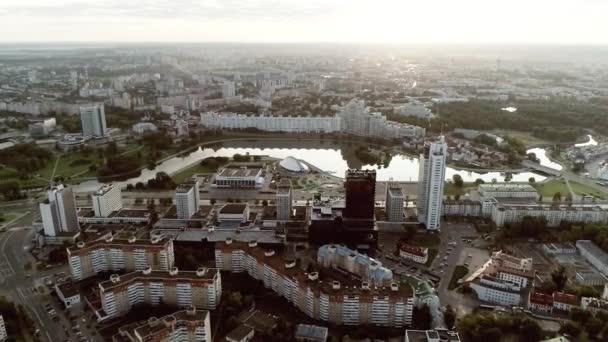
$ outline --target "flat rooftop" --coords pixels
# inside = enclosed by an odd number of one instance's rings
[[[494,184],[480,184],[477,189],[481,192],[532,192],[537,193],[537,191],[534,187],[529,184],[505,183],[498,183]]]
[[[247,204],[241,203],[230,203],[225,205],[219,210],[220,215],[221,214],[241,214],[246,210],[247,206]]]
[[[175,188],[176,193],[186,193],[188,192],[195,186],[196,182],[192,181],[187,181],[189,182],[185,182],[178,185],[176,189]]]
[[[88,242],[84,242],[68,247],[67,250],[69,254],[77,254],[101,247],[108,248],[116,247],[121,248],[128,246],[131,248],[141,247],[146,248],[164,248],[164,246],[172,240],[166,237],[159,237],[161,238],[151,239],[117,239],[107,240],[104,238]]]
[[[254,177],[258,175],[261,171],[263,169],[259,168],[239,167],[241,168],[225,168],[220,171],[221,172],[217,174],[217,177],[222,177],[229,178],[236,177],[240,178],[245,177]]]
[[[204,321],[210,313],[205,310],[181,310],[183,311],[178,311],[170,315],[165,316],[161,318],[151,318],[145,323],[133,329],[135,331],[141,336],[147,337],[148,336],[152,336],[171,329],[164,324],[165,321],[169,322],[173,321],[178,324],[181,322],[189,322]]]
[[[157,280],[162,282],[163,280],[182,281],[212,281],[219,273],[218,269],[207,268],[204,273],[199,276],[196,271],[178,271],[176,275],[171,275],[169,271],[152,271],[148,274],[146,274],[142,271],[133,272],[119,276],[118,280],[114,282],[110,279],[99,283],[99,286],[106,291],[118,286],[123,286],[139,280],[146,281]]]

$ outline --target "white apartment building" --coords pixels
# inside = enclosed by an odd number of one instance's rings
[[[601,249],[590,240],[579,240],[576,242],[576,246],[582,256],[604,276],[608,276],[608,254]]]
[[[261,188],[263,185],[265,180],[263,174],[263,170],[261,166],[257,167],[253,166],[237,166],[229,164],[218,172],[215,176],[211,185],[212,187],[219,188],[229,188],[252,189]]]
[[[476,217],[480,217],[482,212],[482,204],[478,201],[474,201],[466,199],[464,200],[443,200],[442,207],[442,216],[459,216]]]
[[[248,203],[227,203],[218,210],[217,218],[220,223],[228,221],[245,222],[249,221],[250,209]]]
[[[143,134],[147,132],[154,132],[158,130],[158,129],[155,124],[154,124],[150,122],[139,122],[141,123],[137,123],[132,126],[132,131],[137,134]]]
[[[264,285],[283,297],[311,318],[335,324],[352,325],[369,324],[381,326],[402,327],[411,324],[414,301],[413,290],[408,286],[400,286],[396,283],[392,283],[388,286],[371,286],[368,282],[363,282],[356,286],[344,286],[337,281],[333,281],[320,278],[317,272],[306,274],[296,267],[296,261],[286,261],[272,251],[264,250],[258,247],[256,241],[248,244],[233,242],[227,239],[226,243],[217,244],[215,253],[216,265],[220,269],[236,273],[246,272],[255,279],[263,281]]]
[[[541,217],[546,219],[549,227],[559,226],[561,222],[578,223],[605,223],[608,219],[608,212],[598,206],[592,207],[577,205],[562,205],[558,206],[550,205],[535,205],[497,204],[492,207],[491,218],[494,223],[499,227],[503,227],[506,223],[514,223],[521,222],[524,217]]]
[[[76,208],[74,195],[71,187],[59,184],[47,190],[47,200],[39,204],[41,218],[45,235],[53,237],[62,232],[74,232],[79,230],[79,227]]]
[[[107,217],[113,212],[121,210],[123,206],[121,196],[121,190],[119,186],[112,184],[108,185],[103,185],[96,191],[91,195],[95,214],[95,217]]]
[[[477,187],[481,197],[490,198],[527,198],[535,200],[539,199],[538,198],[538,193],[536,189],[532,186],[528,184],[506,183],[498,183],[494,184],[481,184]]]
[[[540,312],[545,313],[551,313],[553,309],[553,296],[551,295],[534,291],[531,291],[529,296],[528,303],[528,309],[532,311]]]
[[[177,218],[180,219],[189,219],[197,213],[199,209],[200,203],[199,181],[197,179],[192,181],[183,183],[178,186],[175,191],[175,198]]]
[[[595,315],[596,313],[600,311],[607,312],[608,314],[608,301],[593,297],[582,297],[581,300],[581,307],[583,310],[587,310],[591,312]]]
[[[160,318],[151,317],[143,323],[134,323],[125,325],[119,328],[117,334],[113,336],[113,341],[145,342],[152,341],[175,342],[212,342],[212,336],[210,318],[210,313],[206,310],[198,310],[192,306],[185,309]]]
[[[419,222],[425,225],[428,230],[439,230],[442,211],[443,197],[443,193],[445,178],[447,151],[447,144],[443,136],[440,136],[438,140],[425,146],[425,151],[420,155],[419,164],[418,199],[417,203],[418,211],[418,218]]]
[[[393,282],[393,274],[391,270],[383,266],[381,262],[342,245],[332,245],[324,245],[320,247],[317,253],[317,262],[322,266],[328,268],[334,268],[358,275],[362,280],[375,286],[388,285]]]
[[[338,117],[309,117],[297,116],[297,117],[248,115],[229,113],[218,113],[208,112],[206,113],[201,113],[201,125],[208,128],[225,129],[238,129],[253,128],[265,131],[275,131],[300,133],[328,133],[341,131],[341,126],[342,120]]]
[[[387,184],[387,187],[385,201],[385,205],[387,220],[391,222],[404,222],[404,195],[400,187],[396,185]]]
[[[522,288],[514,283],[487,275],[483,275],[468,285],[476,294],[480,301],[505,306],[519,306],[521,301]]]
[[[412,101],[399,106],[394,108],[394,111],[400,115],[407,116],[411,116],[420,118],[425,119],[429,119],[432,117],[432,113],[430,109],[426,107],[424,103],[417,101]]]
[[[236,90],[235,83],[230,81],[227,81],[222,84],[222,94],[223,98],[230,98],[236,96]]]
[[[168,271],[154,271],[150,268],[122,275],[113,274],[109,280],[99,283],[99,294],[101,301],[101,307],[96,307],[94,303],[89,303],[96,313],[98,321],[102,321],[124,315],[135,305],[139,303],[145,303],[153,305],[165,304],[182,308],[194,307],[206,310],[212,310],[216,308],[221,298],[222,289],[220,272],[215,269],[200,268],[196,271],[179,271],[175,267]]]
[[[389,121],[385,116],[378,112],[370,113],[369,108],[365,106],[365,101],[356,99],[353,99],[340,109],[336,116],[343,120],[342,126],[342,130],[348,132],[359,135],[383,137],[386,138],[411,138],[424,136],[425,132],[424,128],[416,126]]]
[[[276,201],[277,215],[277,221],[281,222],[285,222],[290,220],[291,215],[292,211],[292,189],[290,179],[282,178],[277,187]]]
[[[100,103],[102,104],[98,104],[80,107],[80,116],[82,128],[83,137],[104,137],[106,134],[106,123],[104,103]]]
[[[0,315],[0,341],[4,341],[6,340],[8,336],[6,330],[5,323],[2,315]]]
[[[109,236],[105,238],[86,243],[81,241],[74,246],[68,247],[67,252],[70,269],[73,279],[80,280],[88,278],[101,272],[116,271],[140,271],[152,266],[156,270],[167,271],[173,268],[175,259],[173,241],[168,238],[155,237],[150,240],[132,237],[128,239],[114,239]]]
[[[399,247],[399,256],[403,259],[410,260],[422,264],[426,264],[428,260],[428,248],[416,246],[405,244],[401,244]]]

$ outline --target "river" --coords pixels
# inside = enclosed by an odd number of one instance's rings
[[[526,151],[526,153],[534,153],[539,160],[541,165],[547,167],[557,170],[562,170],[563,166],[560,164],[551,160],[548,156],[545,148],[533,148]],[[587,135],[587,142],[574,144],[575,147],[594,146],[598,145],[598,142],[594,139],[592,135]]]
[[[348,168],[354,168],[373,169],[377,171],[377,180],[384,181],[392,179],[396,181],[418,181],[418,158],[402,155],[394,155],[387,168],[369,165],[363,165],[354,155],[354,150],[351,146],[328,142],[323,143],[306,141],[282,142],[266,142],[242,141],[242,142],[222,144],[224,147],[214,149],[210,148],[199,148],[195,151],[185,156],[171,158],[156,166],[154,170],[143,169],[140,176],[121,182],[114,182],[124,187],[129,183],[144,182],[154,177],[157,172],[163,172],[173,174],[208,157],[217,156],[231,157],[235,154],[265,155],[281,159],[290,156],[303,160],[327,172],[337,176],[343,176]],[[472,182],[479,178],[487,182],[494,180],[504,182],[505,174],[500,172],[471,172],[448,167],[446,171],[446,179],[452,179],[453,175],[459,174],[465,182]],[[538,181],[545,180],[543,176],[530,172],[512,173],[514,182],[528,182],[529,178],[533,177]],[[90,180],[77,185],[77,191],[85,192],[97,189],[101,185],[97,180]],[[294,146],[304,146],[299,148]]]

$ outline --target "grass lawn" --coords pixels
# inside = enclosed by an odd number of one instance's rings
[[[550,201],[556,192],[561,192],[563,198],[568,194],[569,190],[564,180],[555,179],[545,182],[541,183],[537,183],[533,185],[543,197],[544,200]]]
[[[14,214],[0,214],[0,224],[5,224],[9,222],[18,217],[18,215]]]
[[[547,182],[539,183],[534,184],[534,186],[539,192],[543,197],[544,200],[551,200],[553,196],[556,192],[561,192],[563,199],[569,192],[568,187],[564,180],[559,179],[555,179]],[[571,181],[570,185],[575,194],[579,195],[586,194],[603,199],[608,198],[608,194],[605,192],[601,192],[594,189],[583,184]]]
[[[467,275],[469,271],[467,267],[461,265],[457,265],[455,269],[449,284],[448,286],[448,290],[452,290],[456,288],[458,285],[458,281]]]
[[[516,139],[522,142],[526,145],[538,144],[549,143],[548,141],[536,137],[531,134],[532,133],[519,131],[501,130],[497,129],[490,132],[500,135],[505,135]]]
[[[179,171],[170,177],[177,183],[180,183],[196,174],[203,173],[208,173],[212,172],[209,168],[205,166],[201,166],[199,162],[185,169]]]

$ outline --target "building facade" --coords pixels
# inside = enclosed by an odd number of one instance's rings
[[[400,244],[398,248],[399,248],[399,254],[400,258],[413,261],[420,264],[426,264],[428,260],[428,248],[416,246],[405,244]]]
[[[173,241],[168,238],[153,238],[150,240],[137,239],[134,237],[127,239],[113,239],[111,236],[106,238],[87,243],[83,242],[78,242],[76,246],[68,247],[67,252],[70,269],[73,279],[80,280],[93,276],[100,272],[117,271],[140,271],[150,267],[157,270],[168,271],[173,268],[175,259]]]
[[[120,187],[116,185],[111,184],[109,185],[105,185],[101,187],[96,191],[92,195],[93,209],[94,207],[95,217],[108,217],[113,212],[121,210],[123,206],[121,196],[121,191]]]
[[[428,230],[439,230],[442,211],[443,193],[445,178],[447,151],[447,145],[443,136],[440,136],[438,140],[427,145],[424,152],[420,156],[419,165],[418,198],[418,216],[419,222],[425,225]]]
[[[153,305],[165,304],[182,308],[195,307],[199,309],[212,310],[216,308],[220,301],[222,289],[220,272],[215,269],[200,268],[196,271],[179,271],[175,267],[168,271],[154,271],[150,268],[122,275],[113,274],[109,280],[99,283],[99,296],[101,300],[101,307],[95,310],[99,322],[124,315],[135,305],[139,303],[145,303]]]
[[[104,103],[100,103],[102,104],[98,104],[80,107],[80,115],[82,130],[83,137],[104,137],[106,134],[106,123]]]
[[[206,113],[201,113],[201,125],[208,128],[223,129],[240,129],[253,128],[265,131],[271,131],[311,133],[328,133],[341,131],[341,118],[337,117],[308,117],[300,116],[294,117],[262,116],[255,115],[250,116],[241,114],[229,113],[218,113],[208,112]]]
[[[517,205],[513,204],[507,205],[498,204],[492,207],[491,220],[499,227],[503,227],[505,224],[521,222],[524,217],[536,217],[546,219],[548,227],[554,227],[559,226],[562,222],[575,223],[605,223],[608,219],[608,211],[598,206],[592,207],[577,205],[562,205],[558,206],[544,205]]]
[[[47,200],[39,204],[41,218],[45,235],[53,237],[62,232],[75,232],[79,230],[78,220],[74,195],[71,187],[60,184],[47,190]]]
[[[216,244],[215,255],[216,265],[219,269],[236,273],[247,272],[252,278],[262,281],[266,287],[271,289],[311,318],[335,324],[348,325],[356,325],[365,324],[395,327],[403,327],[411,324],[414,301],[412,287],[392,283],[388,286],[374,287],[365,282],[360,283],[360,286],[344,286],[338,281],[323,281],[317,272],[305,273],[298,268],[295,261],[287,261],[273,252],[259,248],[254,241],[247,244],[228,241]]]
[[[198,310],[194,307],[188,307],[188,308],[160,318],[152,317],[143,323],[134,323],[125,325],[119,328],[117,334],[113,336],[113,342],[119,342],[127,341],[132,342],[149,342],[153,341],[172,342],[212,342],[210,315],[209,311],[203,310]]]
[[[404,195],[400,187],[396,185],[387,184],[386,196],[385,201],[385,207],[386,211],[387,221],[392,222],[404,222],[404,212],[403,208],[404,200]]]
[[[360,170],[350,169],[346,171],[345,182],[345,196],[346,206],[344,210],[344,217],[351,219],[372,220],[374,219],[376,181],[376,174],[375,170]]]
[[[393,274],[391,270],[383,266],[381,262],[342,245],[332,245],[320,246],[317,255],[317,263],[321,266],[352,274],[373,286],[385,286],[390,285],[393,281]]]
[[[196,180],[179,184],[175,191],[176,214],[178,219],[189,219],[197,213],[199,209],[200,203],[200,198],[199,183],[197,178]]]
[[[276,201],[277,215],[277,221],[282,222],[289,221],[291,216],[292,210],[292,191],[291,182],[287,179],[283,178],[280,182],[277,187]]]

